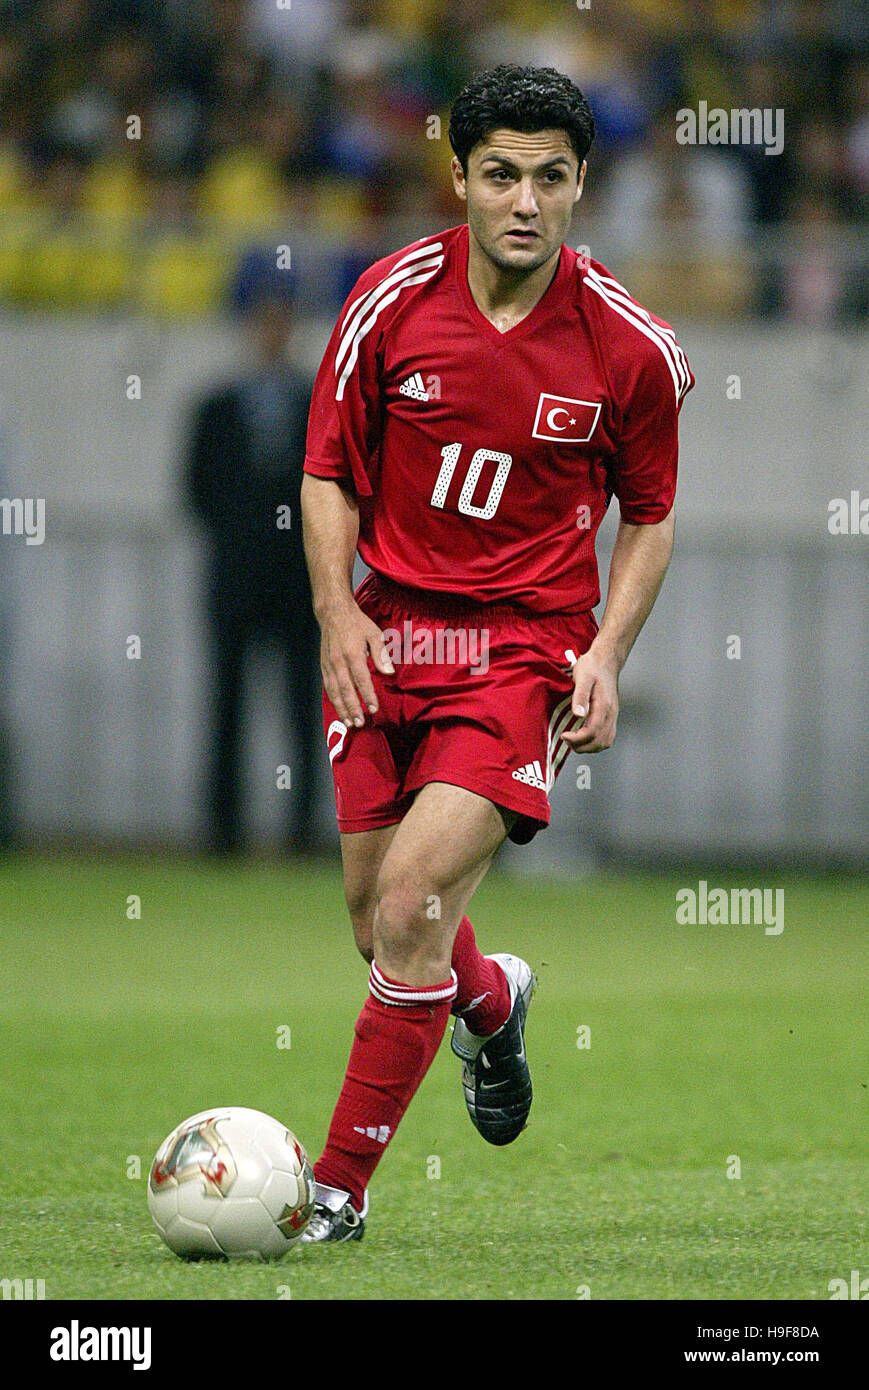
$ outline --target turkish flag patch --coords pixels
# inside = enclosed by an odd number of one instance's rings
[[[540,393],[532,437],[564,443],[585,443],[590,441],[598,420],[602,403],[563,397],[546,393]]]

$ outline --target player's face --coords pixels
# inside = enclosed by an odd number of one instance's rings
[[[496,266],[503,270],[534,271],[554,255],[568,235],[574,205],[581,195],[586,163],[579,168],[577,157],[565,133],[554,129],[529,134],[500,128],[478,143],[470,152],[466,177],[457,158],[453,158],[451,167],[457,196],[467,201],[469,228],[481,248]]]

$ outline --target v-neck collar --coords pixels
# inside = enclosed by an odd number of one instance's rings
[[[469,228],[467,224],[463,224],[456,246],[454,273],[458,290],[469,316],[479,330],[492,341],[504,344],[513,342],[533,330],[561,303],[570,274],[566,249],[562,244],[556,272],[547,288],[529,313],[515,325],[502,333],[481,310],[475,301],[468,282]]]

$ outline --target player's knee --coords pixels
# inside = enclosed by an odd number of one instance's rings
[[[398,939],[416,936],[419,923],[421,903],[425,900],[421,897],[419,886],[404,874],[381,876],[378,882],[375,903],[374,919],[380,936]]]
[[[417,876],[398,874],[382,877],[378,885],[373,927],[374,951],[381,965],[387,958],[395,966],[412,960],[417,962],[424,958],[433,964],[445,954],[439,922],[431,920],[427,910],[428,899]]]

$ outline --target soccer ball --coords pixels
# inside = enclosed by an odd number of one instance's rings
[[[178,1126],[162,1143],[149,1170],[148,1205],[159,1235],[177,1255],[189,1258],[219,1257],[278,1260],[298,1240],[308,1225],[314,1207],[315,1179],[306,1152],[294,1134],[279,1121],[259,1111],[241,1107],[227,1107],[201,1111]]]

